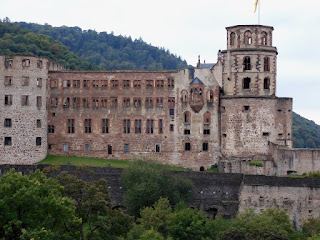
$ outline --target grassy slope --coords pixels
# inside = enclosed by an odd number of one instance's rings
[[[37,164],[68,165],[74,165],[78,166],[81,165],[85,165],[97,167],[105,167],[122,168],[126,168],[130,165],[128,160],[106,159],[93,158],[85,157],[62,156],[60,156],[48,155],[45,159],[37,163]],[[168,165],[169,170],[186,171],[187,169],[180,167],[175,166],[171,166]]]

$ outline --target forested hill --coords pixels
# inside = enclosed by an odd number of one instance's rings
[[[297,148],[320,148],[320,125],[318,125],[314,122],[303,117],[293,112],[293,126],[292,130],[293,134],[293,139],[294,147]]]
[[[58,41],[54,40],[52,37],[42,34],[36,34],[28,30],[20,28],[17,24],[15,24],[8,22],[0,22],[0,55],[23,55],[38,56],[47,57],[52,60],[59,62],[66,65],[67,69],[76,70],[98,70],[103,69],[96,65],[90,63],[81,59],[78,54],[71,52],[68,48]]]
[[[112,33],[102,32],[97,32],[93,30],[83,30],[78,27],[69,27],[65,26],[59,27],[53,27],[47,24],[44,25],[22,22],[17,23],[20,27],[31,31],[38,34],[45,34],[52,37],[65,45],[73,52],[77,53],[82,58],[107,70],[118,69],[147,70],[176,69],[183,69],[187,67],[187,62],[169,52],[169,50],[152,46],[144,42],[141,38],[138,40],[132,40],[131,37],[116,36]]]

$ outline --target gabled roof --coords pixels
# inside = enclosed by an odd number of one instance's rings
[[[190,84],[190,85],[195,84],[202,84],[203,85],[204,84],[200,79],[196,77],[196,78],[191,81]]]

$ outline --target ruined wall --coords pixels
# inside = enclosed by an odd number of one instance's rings
[[[310,218],[320,218],[320,197],[319,179],[293,179],[281,177],[253,176],[248,175],[243,179],[245,179],[241,188],[239,200],[240,203],[239,208],[239,212],[242,212],[249,208],[253,208],[257,214],[261,212],[261,211],[271,207],[274,207],[278,209],[286,209],[290,218],[298,228],[305,221]]]
[[[193,181],[194,185],[192,196],[189,206],[203,210],[209,218],[213,218],[217,215],[221,215],[225,218],[234,218],[239,210],[241,212],[248,208],[252,208],[258,213],[268,208],[273,207],[279,209],[286,208],[290,218],[298,228],[307,218],[316,218],[320,217],[320,179],[314,178],[294,179],[283,177],[278,177],[258,176],[238,174],[208,173],[203,172],[174,172],[174,173]],[[122,169],[93,167],[88,169],[88,172],[77,172],[82,180],[91,181],[98,180],[102,178],[106,179],[110,193],[111,203],[112,207],[117,208],[125,208],[122,202],[123,196],[123,192],[119,180]],[[0,165],[0,176],[13,168],[25,174],[27,174],[37,169],[44,169],[47,165]],[[60,171],[66,171],[70,173],[76,172],[76,166],[61,166]],[[51,172],[50,176],[55,176],[60,172]],[[89,173],[93,170],[94,174]]]
[[[284,176],[293,173],[301,174],[310,172],[315,171],[320,171],[320,149],[276,149],[274,152],[273,157],[275,161],[276,169],[277,176]]]
[[[222,148],[222,153],[224,157],[233,156],[245,156],[249,157],[253,155],[269,155],[270,151],[269,146],[270,142],[288,147],[292,146],[291,134],[292,124],[291,111],[292,103],[292,99],[288,98],[233,98],[223,97],[221,100],[221,120]]]
[[[190,80],[188,70],[176,71],[141,71],[63,72],[50,72],[49,115],[49,126],[55,130],[49,133],[49,154],[87,156],[105,158],[118,158],[127,159],[137,155],[155,158],[170,164],[187,167],[199,170],[201,166],[207,168],[216,162],[216,156],[219,149],[218,122],[219,87],[209,69],[196,70],[195,75],[202,79],[206,86],[203,90],[203,105],[198,113],[193,112],[189,105],[189,84]],[[186,123],[184,117],[184,111],[190,111],[190,122]],[[108,131],[102,130],[103,118],[108,120]],[[203,131],[204,125],[211,130],[211,134],[204,136]],[[212,101],[207,102],[206,95],[211,90],[213,94]],[[210,116],[210,122],[204,124],[204,116],[207,112]],[[136,121],[140,121],[142,127],[136,130]],[[70,131],[70,120],[74,120],[73,130]],[[186,143],[190,143],[190,149],[186,151]],[[207,149],[203,151],[203,143],[207,144]],[[90,121],[90,131],[88,127],[86,119]],[[185,93],[187,100],[181,96]],[[185,135],[185,129],[190,131]],[[149,124],[153,125],[152,130]]]
[[[47,94],[46,83],[48,78],[47,59],[27,56],[0,56],[0,163],[25,164],[30,164],[41,160],[45,158],[47,153],[47,119],[46,100]]]

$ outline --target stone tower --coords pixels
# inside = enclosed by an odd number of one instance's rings
[[[271,156],[271,145],[277,145],[286,148],[292,148],[292,142],[291,134],[292,124],[292,98],[280,98],[276,97],[276,65],[277,51],[276,47],[272,46],[272,35],[273,27],[257,25],[239,25],[237,26],[227,27],[227,50],[222,51],[222,80],[221,113],[221,150],[224,159],[234,159],[229,164],[233,166],[233,171],[241,172],[241,161],[253,159],[270,160]],[[271,167],[267,171],[272,171]]]

